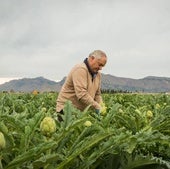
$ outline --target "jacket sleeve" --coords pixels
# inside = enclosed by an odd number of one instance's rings
[[[99,87],[95,95],[95,96],[94,100],[100,104],[102,101],[103,103],[101,95],[100,85]]]
[[[80,101],[84,104],[88,106],[89,105],[90,105],[94,108],[96,109],[100,109],[101,107],[99,103],[97,102],[100,100],[98,94],[99,94],[97,91],[97,96],[96,94],[95,98],[91,98],[93,97],[88,93],[88,88],[87,90],[88,84],[88,79],[87,70],[83,68],[79,68],[73,72],[72,73],[72,77],[75,90],[76,95],[79,101]]]

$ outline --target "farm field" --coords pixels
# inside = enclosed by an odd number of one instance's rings
[[[99,115],[92,110],[87,108],[83,113],[73,107],[69,101],[65,106],[62,123],[58,121],[55,109],[56,103],[57,93],[0,93],[0,169],[89,169],[170,169],[170,95],[164,94],[124,94],[120,93],[112,94],[102,94],[107,109],[105,114]]]

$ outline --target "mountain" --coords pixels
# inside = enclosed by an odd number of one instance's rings
[[[134,79],[130,78],[118,77],[112,75],[106,74],[102,74],[102,84],[101,86],[102,90],[126,91],[131,92],[153,92],[157,93],[162,92],[170,92],[170,78],[166,77],[161,77],[149,76],[142,79]],[[34,90],[41,91],[39,92],[50,91],[60,91],[61,88],[66,78],[65,76],[61,81],[57,82],[46,79],[43,77],[38,77],[36,78],[25,78],[17,80],[12,80],[3,84],[0,85],[0,91],[5,91],[26,92],[30,92]]]
[[[61,87],[60,83],[58,83],[54,81],[49,80],[42,77],[38,77],[36,78],[25,78],[17,80],[12,80],[3,84],[0,85],[0,91],[9,91],[13,90],[11,91],[22,92],[30,92],[34,90],[41,91],[41,92],[48,91],[59,91]]]
[[[110,75],[103,75],[102,78],[102,89],[107,90],[113,90],[111,89],[117,90],[134,92],[138,91],[139,92],[153,92],[157,93],[162,92],[169,92],[170,90],[170,78],[166,77],[161,77],[149,76],[142,79],[135,79],[119,77],[114,76]]]

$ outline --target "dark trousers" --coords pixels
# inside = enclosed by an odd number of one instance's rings
[[[62,109],[60,112],[57,112],[58,121],[60,122],[64,120],[63,119],[61,115],[65,114],[64,113]]]

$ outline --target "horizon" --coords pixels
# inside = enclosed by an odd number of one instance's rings
[[[30,79],[29,78],[31,79],[34,78],[42,77],[49,80],[57,82],[61,81],[63,79],[57,80],[53,79],[43,76],[38,76],[34,77],[5,77],[1,78],[0,76],[0,85],[5,84],[3,83],[9,82],[13,80],[18,80],[26,78]],[[118,76],[107,73],[103,73],[101,74],[109,75],[121,78],[122,78],[137,79],[135,80],[142,79],[148,77],[157,77],[166,78],[170,78],[170,77],[166,76],[160,76],[150,75],[138,78],[127,77],[123,76]]]

